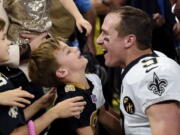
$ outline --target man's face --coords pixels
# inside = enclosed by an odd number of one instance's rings
[[[9,50],[10,41],[8,40],[7,39],[6,35],[4,31],[0,31],[0,62],[3,62],[8,60],[9,59],[9,55],[8,48]]]
[[[123,63],[124,45],[124,38],[119,36],[117,30],[115,29],[118,24],[120,20],[120,16],[114,13],[111,13],[106,16],[102,25],[102,31],[97,40],[97,43],[102,46],[105,50],[105,56],[104,54],[105,60],[105,64],[108,66],[112,67],[119,66]]]
[[[75,72],[84,71],[86,67],[87,63],[87,59],[83,56],[81,54],[78,48],[76,47],[71,47],[66,44],[65,43],[60,41],[61,47],[60,49],[56,51],[55,55],[57,59],[58,63],[59,63],[61,68],[65,68],[69,70],[70,71]]]

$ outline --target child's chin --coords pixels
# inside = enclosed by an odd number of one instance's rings
[[[9,56],[5,58],[1,60],[0,61],[1,62],[7,62],[9,60]]]

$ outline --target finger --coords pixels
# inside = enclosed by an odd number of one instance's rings
[[[45,38],[48,34],[48,32],[46,32],[42,33],[39,37],[42,39]]]
[[[77,102],[84,99],[82,96],[78,96],[76,97],[75,97],[68,99],[69,101],[75,103],[73,102]]]
[[[91,24],[88,23],[87,26],[86,32],[86,36],[88,36],[91,32],[92,28]]]
[[[57,92],[57,88],[54,87],[50,89],[49,92],[50,93],[56,93]]]
[[[72,106],[74,107],[77,106],[75,107],[79,106],[79,107],[87,105],[86,104],[86,102],[84,101],[82,102],[75,102]]]
[[[26,107],[24,106],[26,105],[16,102],[15,102],[11,104],[13,105],[11,106],[16,106],[22,108]]]
[[[28,100],[23,98],[19,98],[15,100],[20,103],[30,104],[32,103]]]
[[[19,94],[19,97],[25,97],[30,98],[34,98],[34,95],[29,93],[29,92],[22,90],[21,90]]]
[[[76,111],[78,112],[74,112],[73,111],[72,116],[79,116],[80,115],[80,111]]]
[[[20,35],[24,38],[33,39],[37,37],[39,35],[25,33],[21,33]]]

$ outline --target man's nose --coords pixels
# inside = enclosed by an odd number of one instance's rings
[[[103,43],[102,37],[103,36],[99,35],[96,41],[98,45],[102,45]]]

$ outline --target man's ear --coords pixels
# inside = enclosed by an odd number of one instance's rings
[[[136,36],[132,34],[131,34],[125,37],[125,47],[128,48],[132,46],[136,41]]]
[[[68,70],[64,68],[59,68],[56,72],[56,76],[61,79],[65,78],[68,74]]]

